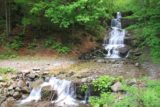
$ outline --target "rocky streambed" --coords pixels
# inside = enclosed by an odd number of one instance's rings
[[[41,98],[37,100],[39,102],[33,101],[32,101],[26,105],[19,105],[22,100],[27,98],[30,94],[32,90],[32,89],[37,88],[45,82],[49,82],[51,78],[56,77],[63,85],[63,82],[71,84],[74,84],[72,88],[74,87],[75,88],[71,90],[75,93],[74,94],[72,93],[74,99],[71,100],[76,100],[76,103],[80,104],[81,107],[87,107],[90,105],[82,103],[84,101],[85,103],[86,98],[86,94],[80,90],[80,86],[85,83],[89,83],[94,80],[100,76],[105,75],[109,75],[114,77],[121,76],[122,78],[129,79],[133,79],[129,82],[135,84],[136,84],[136,79],[142,77],[147,76],[146,70],[144,70],[141,66],[141,64],[135,62],[131,62],[125,59],[118,60],[98,59],[93,59],[95,60],[85,61],[77,61],[77,63],[71,64],[64,67],[58,66],[60,67],[54,67],[51,69],[47,70],[39,69],[25,70],[18,71],[17,73],[13,73],[7,74],[10,79],[7,81],[0,82],[0,107],[44,107],[55,106],[55,103],[51,103],[51,101],[56,101],[56,100],[59,96],[56,90],[54,90],[52,86],[43,86],[40,93],[41,97]],[[114,83],[112,87],[112,91],[118,91],[121,84],[118,80],[117,82]],[[70,95],[70,91],[66,91],[68,95]],[[71,86],[66,89],[71,89]]]

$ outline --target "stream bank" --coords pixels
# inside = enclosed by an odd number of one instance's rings
[[[82,60],[71,59],[71,60],[67,58],[68,59],[63,58],[65,59],[47,59],[39,60],[35,59],[28,61],[22,59],[20,60],[3,60],[0,62],[1,66],[3,63],[3,67],[13,66],[13,67],[17,68],[18,72],[11,74],[13,73],[6,74],[8,78],[8,81],[6,81],[0,82],[1,91],[1,104],[6,105],[1,107],[14,107],[14,105],[8,106],[6,102],[14,102],[26,97],[30,92],[33,87],[37,87],[39,85],[43,83],[43,81],[48,79],[53,76],[58,78],[60,79],[64,79],[72,81],[77,84],[81,84],[90,82],[103,75],[109,75],[115,77],[121,77],[127,79],[135,79],[142,78],[145,76],[147,76],[154,79],[156,77],[157,79],[157,75],[150,75],[152,74],[149,70],[145,69],[138,63],[132,63],[127,60],[118,60],[98,59],[82,61]],[[29,106],[25,106],[28,107],[37,107],[34,105],[38,105],[42,103],[41,102],[36,104],[34,103]],[[23,66],[26,66],[26,68],[22,70]],[[6,63],[10,61],[10,65]],[[48,63],[50,67],[49,69],[48,67]],[[43,104],[49,104],[47,102]],[[39,65],[40,66],[35,66],[35,65]],[[45,107],[45,105],[44,106],[41,107]]]

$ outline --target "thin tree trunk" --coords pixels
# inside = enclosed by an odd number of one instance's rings
[[[6,35],[9,36],[9,30],[8,27],[9,29],[8,22],[8,0],[5,0],[5,11],[6,23]]]
[[[11,18],[10,7],[10,2],[7,0],[5,0],[5,10],[6,24],[6,35],[9,36],[11,32],[11,19],[10,16]]]
[[[9,36],[11,33],[11,9],[10,2],[12,1],[9,1],[8,4],[8,26]]]

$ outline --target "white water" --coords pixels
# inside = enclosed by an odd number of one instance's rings
[[[121,19],[122,17],[120,12],[117,12],[117,16],[115,20],[114,18],[111,22],[111,29],[112,29],[109,34],[110,38],[109,37],[109,42],[108,44],[106,39],[104,42],[104,46],[105,48],[108,52],[109,53],[105,56],[108,58],[120,58],[118,49],[123,47],[125,46],[124,43],[125,31],[126,30],[122,29],[121,24]]]
[[[63,80],[58,79],[54,77],[53,77],[51,78],[50,78],[49,82],[45,82],[42,84],[41,84],[39,88],[35,88],[33,89],[28,97],[20,102],[20,104],[23,104],[28,103],[32,101],[37,101],[41,100],[41,89],[46,86],[50,86],[54,89],[52,90],[56,90],[58,95],[58,98],[54,101],[51,102],[53,103],[57,106],[65,107],[68,106],[75,107],[79,105],[76,102],[76,98],[75,100],[76,95],[75,94],[75,90],[73,85],[71,81]]]

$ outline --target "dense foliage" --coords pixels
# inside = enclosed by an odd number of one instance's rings
[[[122,85],[123,83],[122,90],[123,90],[122,93],[112,93],[111,91],[107,91],[108,89],[108,87],[105,88],[106,84],[103,84],[104,77],[105,79],[109,78],[113,79],[113,77],[103,76],[101,77],[100,77],[95,81],[98,81],[102,84],[99,86],[103,87],[103,90],[101,91],[100,92],[100,96],[91,96],[89,100],[89,101],[93,107],[128,107],[159,107],[159,103],[158,103],[160,99],[160,81],[158,80],[152,80],[144,79],[139,81],[141,84],[141,86],[135,85],[128,85],[127,82],[123,80]],[[107,82],[110,84],[110,81]],[[114,83],[113,80],[112,83]],[[106,91],[103,91],[104,89]],[[101,83],[100,81],[101,79]],[[96,83],[95,85],[97,85]]]
[[[61,28],[72,28],[78,25],[79,26],[83,26],[91,30],[92,29],[96,30],[97,29],[98,29],[103,26],[102,25],[101,21],[104,21],[110,18],[111,18],[113,2],[112,0],[59,0],[45,1],[41,0],[33,5],[33,8],[31,9],[31,13],[33,13],[38,16],[43,15],[43,16],[48,18],[53,24],[57,25]]]
[[[102,31],[106,27],[106,23],[112,18],[113,13],[120,11],[124,13],[129,12],[134,13],[126,18],[135,19],[139,22],[134,25],[129,27],[133,32],[133,29],[138,38],[142,40],[140,46],[140,47],[144,46],[145,47],[150,47],[151,51],[151,56],[155,62],[160,62],[160,31],[159,33],[160,25],[160,0],[11,0],[6,3],[5,0],[0,2],[0,9],[1,7],[0,14],[1,14],[0,19],[0,43],[5,42],[4,35],[2,31],[9,32],[11,28],[11,30],[14,35],[14,29],[19,29],[18,35],[16,32],[16,36],[23,34],[27,36],[31,34],[27,34],[29,30],[33,32],[33,37],[43,35],[49,32],[53,34],[55,28],[64,32],[67,32],[69,36],[73,36],[72,31],[80,29],[86,30],[91,32],[95,35]],[[11,41],[11,42],[9,47],[18,49],[23,46],[23,43],[15,43],[18,39]],[[30,47],[32,48],[34,44],[31,43]],[[4,30],[6,26],[6,31]],[[8,34],[10,33],[5,33]]]
[[[146,46],[150,47],[151,51],[151,55],[154,61],[156,62],[160,62],[160,31],[159,33],[160,25],[160,1],[158,0],[117,0],[116,7],[117,11],[119,8],[120,10],[125,12],[126,11],[132,11],[133,13],[133,15],[127,18],[135,19],[135,17],[138,21],[138,23],[132,26],[130,26],[131,31],[132,30],[134,29],[137,34],[138,38],[143,40],[143,42],[141,42],[140,47],[142,44],[145,48]]]

